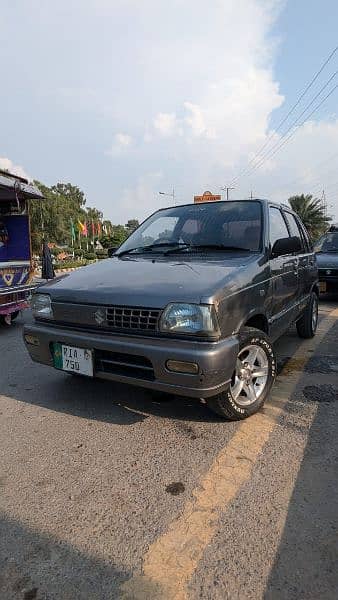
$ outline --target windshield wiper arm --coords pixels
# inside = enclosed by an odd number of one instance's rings
[[[115,255],[116,256],[120,257],[133,252],[148,252],[153,250],[154,249],[165,247],[172,247],[179,248],[184,247],[184,248],[188,246],[189,245],[184,243],[178,242],[162,242],[160,243],[156,243],[144,246],[141,246],[124,250]]]

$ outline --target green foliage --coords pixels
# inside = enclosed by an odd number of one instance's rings
[[[31,200],[30,205],[30,211],[32,246],[33,254],[41,254],[42,241],[44,237],[49,243],[56,243],[57,247],[51,251],[56,256],[62,252],[73,253],[77,257],[83,257],[90,254],[95,260],[96,256],[90,242],[90,250],[86,250],[88,245],[87,240],[91,242],[97,240],[98,223],[101,223],[102,236],[99,240],[105,249],[114,246],[119,246],[138,225],[138,220],[130,219],[126,225],[114,225],[108,220],[103,220],[103,213],[96,208],[86,207],[86,198],[80,188],[69,183],[59,183],[49,187],[35,180],[35,185],[40,189],[44,196],[45,200]],[[87,222],[88,238],[78,234],[78,222]],[[72,222],[75,229],[75,239],[72,239]],[[106,250],[101,256],[101,258],[107,256]],[[95,234],[93,241],[93,223]],[[65,246],[63,249],[58,246]]]
[[[131,219],[126,223],[125,228],[127,231],[128,235],[130,235],[139,225],[139,221],[136,219]]]
[[[55,270],[58,270],[72,268],[77,268],[89,264],[93,261],[83,260],[66,260],[68,261],[63,261],[57,262],[53,265]]]
[[[79,220],[85,220],[86,216],[84,193],[76,186],[60,183],[50,188],[39,182],[35,181],[35,185],[40,189],[46,199],[42,200],[32,200],[30,203],[30,212],[33,252],[40,253],[43,236],[50,242],[64,245],[71,246],[71,220],[75,223]]]
[[[312,240],[316,240],[328,229],[329,223],[332,219],[325,214],[325,210],[323,205],[319,199],[315,199],[312,195],[307,195],[301,194],[301,195],[290,197],[289,200],[291,207],[299,216],[307,229]]]
[[[127,229],[122,225],[113,225],[111,229],[111,235],[104,236],[99,240],[104,248],[116,247],[121,245],[129,235]]]
[[[108,254],[107,249],[102,249],[104,250],[97,250],[96,249],[95,254],[98,259],[102,259],[107,258]]]

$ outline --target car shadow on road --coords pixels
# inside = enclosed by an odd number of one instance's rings
[[[283,532],[274,564],[271,570],[264,596],[264,600],[291,600],[320,598],[326,600],[338,598],[338,506],[337,499],[338,477],[338,443],[337,434],[338,412],[338,386],[330,384],[304,386],[303,391],[303,401],[317,404],[317,411],[308,435],[308,440],[291,499]],[[295,409],[294,403],[290,403],[286,409],[292,415]]]
[[[3,514],[0,518],[0,597],[4,600],[39,600],[50,598],[99,600],[106,598],[116,599],[120,597],[118,589],[123,582],[129,578],[129,574],[118,569],[111,563],[90,555],[62,540],[30,528]]]

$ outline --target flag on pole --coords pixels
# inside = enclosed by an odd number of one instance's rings
[[[74,224],[72,219],[70,220],[71,236],[71,240],[72,246],[74,243],[76,238],[76,234]]]
[[[101,224],[99,221],[97,224],[97,229],[98,237],[101,237]]]
[[[78,221],[78,227],[79,233],[80,233],[85,236],[87,235],[87,227],[85,223],[82,223],[79,219]]]

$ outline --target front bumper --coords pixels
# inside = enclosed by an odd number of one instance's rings
[[[238,351],[238,340],[235,335],[216,342],[204,342],[178,339],[117,335],[75,330],[62,327],[50,326],[40,323],[36,323],[24,327],[24,336],[31,335],[38,339],[38,345],[31,345],[24,341],[33,361],[53,367],[53,343],[57,342],[72,346],[94,350],[94,377],[136,385],[174,394],[199,398],[212,396],[223,391],[232,377]],[[165,365],[168,359],[179,361],[196,362],[199,366],[199,373],[195,375],[169,372]],[[152,369],[146,366],[143,377],[142,365],[150,364]],[[100,359],[103,357],[113,357],[113,361]],[[112,371],[108,372],[103,364],[108,364]]]

